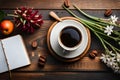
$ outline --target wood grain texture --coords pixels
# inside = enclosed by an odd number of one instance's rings
[[[27,6],[39,9],[62,9],[61,5],[64,3],[64,0],[0,0],[0,8],[9,8],[9,9],[23,6]],[[120,9],[120,0],[70,0],[71,4],[72,6],[72,4],[76,4],[78,6],[82,9]],[[74,9],[72,8],[74,7],[70,6],[71,9]]]
[[[120,79],[120,75],[114,74],[112,70],[105,66],[105,64],[101,63],[100,59],[101,51],[103,51],[103,47],[102,47],[100,42],[95,36],[92,32],[91,35],[91,40],[92,42],[89,50],[85,56],[80,60],[76,62],[72,63],[65,63],[60,61],[56,59],[51,55],[50,56],[50,51],[48,50],[47,41],[47,34],[48,30],[51,25],[55,20],[49,16],[49,13],[51,10],[57,13],[58,16],[63,17],[67,16],[71,16],[67,11],[63,10],[64,9],[60,6],[63,4],[64,0],[0,0],[0,10],[2,10],[6,12],[7,13],[13,13],[13,11],[16,7],[25,6],[32,7],[40,11],[41,14],[43,15],[44,23],[41,27],[32,34],[21,34],[23,37],[25,44],[26,48],[27,48],[30,59],[32,63],[30,66],[28,66],[14,70],[12,72],[13,80],[81,80],[118,80]],[[105,18],[107,18],[108,17],[104,17],[104,13],[105,9],[113,9],[113,14],[116,14],[119,18],[120,16],[120,0],[70,0],[72,4],[76,4],[78,7],[82,9],[87,13],[94,16]],[[47,56],[47,61],[45,66],[43,67],[39,67],[38,64],[38,55],[43,55]],[[99,51],[99,55],[94,59],[89,58],[89,54],[92,49],[96,49]],[[30,45],[33,40],[37,40],[38,42],[38,48],[35,50],[32,49]],[[0,74],[0,80],[8,80],[8,73],[2,73],[4,74]],[[76,10],[73,9],[73,7],[70,7],[74,13],[81,17],[82,18],[86,19],[83,15],[79,14]],[[18,34],[20,32],[14,31],[10,36]],[[5,19],[8,19],[13,20],[13,18],[11,17],[5,17]],[[0,35],[0,38],[4,38],[7,36],[4,36]],[[33,51],[34,55],[33,57],[32,53]]]
[[[59,17],[67,17],[67,16],[71,16],[67,11],[62,9],[62,10],[51,9],[51,10],[41,10],[41,9],[37,9],[41,15],[42,14],[43,20],[51,20],[51,21],[55,21],[56,20],[49,16],[49,13],[50,11],[54,11]],[[105,13],[105,9],[101,9],[99,10],[99,9],[94,9],[95,10],[83,9],[84,12],[86,12],[87,14],[92,15],[92,16],[99,17],[99,18],[109,18],[109,17],[105,17],[104,14]],[[117,10],[117,9],[114,9],[112,10],[113,13],[112,13],[113,16],[115,14],[117,17],[120,17],[120,9]],[[14,13],[14,9],[11,9],[11,10],[10,9],[2,9],[5,13],[13,14]],[[77,11],[77,10],[72,10],[75,14],[78,15],[79,17],[86,19],[87,18]],[[13,17],[5,17],[5,19],[10,19],[13,20]],[[50,24],[44,24],[44,25],[47,25],[50,26]],[[35,9],[36,10],[36,9]],[[119,19],[120,20],[120,19]]]
[[[76,72],[43,72],[31,73],[33,72],[25,73],[18,73],[14,72],[16,73],[12,73],[13,80],[102,80],[100,79],[105,80],[119,80],[120,78],[120,76],[118,75],[113,74],[115,73],[105,72],[78,72],[80,73]],[[9,80],[7,74],[2,74],[2,78],[1,76],[0,80]]]
[[[69,72],[70,71],[80,72],[78,71],[109,71],[109,69],[102,63],[100,61],[99,57],[95,57],[97,58],[95,59],[94,60],[89,58],[90,57],[85,57],[82,59],[76,62],[72,63],[64,63],[59,61],[55,59],[50,56],[48,56],[47,59],[47,61],[44,67],[42,67],[38,66],[38,62],[37,59],[38,61],[37,56],[36,58],[35,56],[36,60],[32,60],[32,64],[29,66],[14,70],[13,72],[17,72],[15,71],[20,72],[18,71],[27,72],[25,71],[30,72],[32,71],[33,73],[33,71],[36,72],[40,71],[51,72],[49,71],[54,72],[59,72],[64,71],[62,72],[67,71]]]

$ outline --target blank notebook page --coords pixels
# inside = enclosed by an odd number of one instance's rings
[[[10,70],[15,69],[20,67],[25,66],[30,64],[30,62],[27,52],[25,48],[25,46],[22,39],[20,35],[18,35],[13,37],[12,37],[1,40],[3,45],[4,50],[9,64]],[[9,69],[5,70],[5,71],[9,71],[7,70]],[[4,69],[6,69],[5,67]]]
[[[1,42],[0,43],[0,73],[8,70],[7,65],[4,54],[3,55],[3,50]]]

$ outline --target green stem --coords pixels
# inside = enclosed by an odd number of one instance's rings
[[[81,20],[88,24],[95,25],[92,27],[95,27],[100,30],[101,30],[101,28],[102,26],[99,25],[89,21],[85,20],[81,18],[80,18],[67,8],[63,5],[64,10],[65,9],[72,15],[80,20]],[[95,26],[99,26],[100,28],[99,28]],[[113,39],[116,41],[116,38]],[[99,23],[101,22],[96,22]],[[112,38],[114,37],[109,37]],[[105,23],[104,22],[104,24],[105,24]]]
[[[80,18],[67,8],[63,5],[63,8],[67,10],[71,15],[79,19],[89,23],[97,26],[101,28],[103,27],[99,25],[91,22],[84,19]]]
[[[108,45],[116,52],[116,50],[120,52],[120,50],[109,43],[105,40],[103,39],[104,42]]]
[[[92,22],[83,19],[74,14],[72,11],[65,7],[64,5],[63,8],[66,9],[70,14],[79,19],[80,22],[87,27],[98,37],[101,43],[101,42],[107,53],[108,53],[109,49],[106,47],[106,44],[108,44],[108,43],[105,42],[104,39],[102,39],[99,34],[105,35],[103,35],[112,39],[117,40],[113,37],[112,36],[108,36],[98,31],[98,32],[94,30],[93,28],[91,28],[91,27],[97,28],[95,26],[98,26],[98,25],[96,25],[95,23],[92,23]],[[115,51],[115,49],[119,51],[119,49],[117,49],[116,47],[112,46],[112,49]],[[97,29],[98,29],[102,31],[101,29],[98,28]],[[104,23],[104,26],[106,23]],[[110,43],[109,45],[111,45]],[[90,26],[92,26],[90,27]],[[105,44],[105,43],[107,43]],[[114,48],[116,48],[114,49]]]
[[[110,38],[116,41],[117,41],[117,38],[115,38],[111,36],[107,36],[106,34],[99,32],[95,31],[98,33],[102,35]]]
[[[94,17],[87,14],[80,9],[75,5],[73,5],[77,10],[85,16],[96,21],[102,20],[100,18]]]
[[[104,27],[106,27],[108,24],[98,22],[94,21],[90,21],[93,23],[98,24]]]
[[[120,36],[120,32],[116,31],[113,32],[113,33],[119,36]]]
[[[105,49],[106,50],[108,51],[108,49],[100,36],[95,32],[94,32],[97,37],[98,37]]]
[[[82,24],[89,28],[94,34],[98,37],[102,44],[106,51],[107,50],[108,52],[108,49],[105,45],[105,44],[101,38],[96,32],[96,31],[86,24],[82,21],[80,20]]]
[[[12,14],[7,14],[7,16],[18,17],[19,17],[19,16]]]
[[[92,24],[87,21],[83,21],[85,20],[82,21],[94,28],[102,32],[103,32],[103,29],[98,27],[95,26],[97,25]]]
[[[117,41],[118,41],[118,39],[114,37],[110,36],[108,36],[102,32],[102,30],[97,27],[94,27],[93,25],[87,24],[90,25],[92,27],[99,29],[99,31],[94,30],[95,32],[100,34],[104,36],[114,40]]]
[[[107,22],[104,21],[100,18],[94,17],[87,14],[80,9],[75,5],[73,5],[77,10],[85,16],[93,20],[103,23],[110,25],[116,26],[120,27],[119,25],[114,24]]]
[[[99,26],[95,28],[98,28],[103,29],[103,27],[101,25],[94,23],[90,21],[88,21],[84,19],[81,19],[84,21],[88,23],[89,24],[96,26]]]

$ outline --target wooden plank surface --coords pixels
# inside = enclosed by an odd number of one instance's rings
[[[62,9],[61,5],[63,4],[64,0],[0,0],[0,8],[14,8],[23,6],[27,6],[39,9]],[[81,9],[120,9],[120,0],[70,0],[72,6],[72,4],[74,4],[78,5]],[[72,9],[73,9],[73,7],[69,7]]]
[[[78,72],[80,73],[76,72],[40,72],[34,73],[31,72],[27,73],[12,73],[13,80],[102,80],[100,79],[105,80],[119,80],[120,78],[120,76],[118,75],[113,74],[115,73],[105,72]],[[0,80],[9,80],[7,73],[3,74],[2,75],[2,76]]]
[[[17,71],[24,71],[22,72],[28,71],[26,72],[34,71],[36,72],[41,71],[48,71],[46,72],[53,71],[59,71],[57,72],[62,71],[77,71],[75,72],[84,71],[108,71],[109,69],[102,63],[100,61],[98,57],[95,59],[94,60],[89,58],[90,57],[85,57],[82,59],[76,62],[72,63],[65,63],[58,61],[57,60],[52,58],[53,57],[50,57],[46,59],[50,61],[47,61],[45,66],[43,67],[38,66],[38,62],[36,57],[36,62],[35,60],[31,62],[33,63],[29,66],[15,70],[14,69],[15,73]]]
[[[68,16],[72,16],[69,13],[64,10],[63,9],[61,6],[62,5],[64,0],[8,0],[0,0],[0,11],[1,9],[7,13],[13,13],[13,11],[16,7],[25,6],[32,7],[40,11],[41,14],[43,15],[44,23],[39,29],[35,31],[36,32],[31,35],[29,34],[22,34],[23,38],[25,42],[26,47],[28,51],[29,56],[32,63],[30,66],[28,66],[14,70],[12,72],[13,80],[76,80],[74,79],[80,80],[78,79],[85,80],[118,80],[120,79],[120,75],[114,74],[112,70],[107,67],[102,63],[101,63],[99,58],[102,51],[103,51],[103,46],[102,48],[101,44],[92,32],[91,35],[92,41],[90,49],[85,56],[80,60],[76,62],[72,63],[66,63],[59,61],[52,56],[50,54],[49,49],[48,51],[46,40],[47,32],[50,26],[55,20],[49,16],[49,13],[51,10],[56,12],[60,17]],[[113,14],[118,15],[116,16],[120,17],[120,0],[69,0],[73,3],[74,3],[82,9],[87,13],[91,15],[104,18],[109,18],[104,16],[105,9],[113,9]],[[47,56],[47,61],[45,66],[43,67],[39,67],[38,64],[38,54]],[[100,52],[98,56],[94,59],[89,58],[89,54],[92,49],[96,49]],[[37,40],[38,42],[39,48],[38,48],[35,50],[32,49],[30,44],[33,40]],[[8,80],[8,73],[2,73],[4,74],[0,74],[0,80]],[[75,9],[74,11],[73,7],[70,7],[72,10],[74,12],[82,18],[86,19],[83,15],[79,14]],[[8,19],[13,20],[13,18],[11,17],[7,17],[4,19]],[[14,32],[11,36],[19,33],[17,33],[17,32]],[[32,52],[36,53],[34,54],[36,55],[32,56]],[[5,38],[1,36],[0,34],[0,38]]]
[[[91,50],[96,49],[99,51],[103,49],[100,43],[99,42],[99,41],[95,36],[94,34],[91,34],[92,38],[92,41],[91,46],[89,51],[84,58],[74,63],[64,63],[55,59],[54,57],[50,55],[50,53],[47,48],[46,38],[48,29],[49,29],[50,25],[52,25],[52,24],[55,20],[49,16],[49,11],[51,10],[40,10],[40,11],[42,14],[44,19],[44,23],[41,27],[41,28],[36,31],[31,35],[22,35],[26,45],[26,47],[29,53],[30,59],[32,62],[33,63],[29,66],[15,70],[14,71],[24,72],[28,71],[26,72],[36,71],[34,72],[43,71],[49,71],[47,72],[52,71],[78,71],[76,72],[83,71],[107,71],[109,70],[105,65],[100,62],[99,56],[95,58],[96,59],[92,59],[88,57],[89,54]],[[38,57],[39,53],[41,55],[46,55],[47,57],[47,61],[45,67],[42,68],[38,66]],[[89,10],[85,10],[87,13],[92,14],[98,14],[95,16],[100,17],[105,17],[103,16],[104,10],[97,10],[93,11]],[[52,10],[54,11],[61,17],[65,17],[62,15],[70,16],[65,10],[61,10],[57,11],[58,10]],[[40,47],[35,50],[32,49],[30,44],[31,44],[32,40],[33,41],[36,40],[37,40],[39,44],[37,45]],[[113,10],[115,14],[118,14],[116,15],[120,16],[119,14],[120,10]],[[12,13],[14,11],[12,10],[3,10],[7,13],[8,11],[8,13]],[[36,53],[35,54],[35,56],[32,56],[32,52]],[[79,15],[80,14],[76,11],[74,11],[75,13]],[[10,17],[6,17],[8,18],[14,20]],[[14,32],[13,35],[17,33],[15,32]],[[83,19],[84,17],[80,15]],[[100,55],[102,53],[98,54]],[[46,12],[48,13],[45,13]]]
[[[52,11],[53,11],[60,17],[72,16],[67,12],[67,11],[63,9],[62,10],[50,9],[52,10],[47,9],[49,10],[39,9],[34,9],[36,10],[40,11],[39,12],[42,16],[44,21],[47,20],[48,20],[52,21],[51,24],[46,24],[48,23],[44,24],[43,25],[43,26],[46,25],[49,27],[55,19],[53,19],[53,18],[49,16],[49,12]],[[92,10],[88,9],[82,9],[83,11],[90,15],[95,16],[100,18],[104,18],[108,19],[110,17],[106,17],[104,16],[105,10],[106,9],[99,9],[101,10],[97,9]],[[112,11],[112,15],[117,15],[115,16],[120,17],[120,9],[113,9]],[[6,13],[13,14],[15,9],[1,9]],[[76,10],[74,10],[76,9],[72,10],[75,14],[82,18],[86,19],[86,17],[85,17],[80,13]],[[9,19],[13,20],[13,17],[7,17],[4,19]],[[120,20],[120,18],[117,19]]]

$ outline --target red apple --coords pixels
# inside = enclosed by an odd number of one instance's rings
[[[14,29],[14,25],[12,21],[8,20],[3,20],[0,24],[0,30],[4,35],[8,35],[12,33]]]

